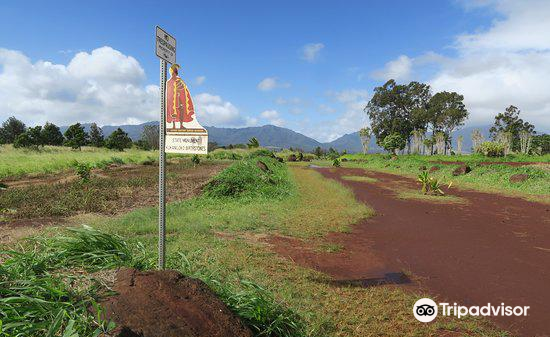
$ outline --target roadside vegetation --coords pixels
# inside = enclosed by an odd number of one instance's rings
[[[349,154],[342,156],[344,167],[357,167],[409,176],[416,179],[423,169],[428,171],[430,176],[447,184],[451,181],[453,188],[472,188],[483,191],[494,192],[500,192],[528,198],[537,201],[545,201],[550,202],[550,183],[550,155],[534,156],[510,155],[504,158],[498,158],[496,162],[540,162],[540,165],[533,165],[513,166],[505,164],[487,164],[494,161],[482,155],[444,156],[433,156],[411,155],[393,157],[383,154]],[[468,165],[472,169],[468,174],[453,175],[453,171],[464,165]],[[515,182],[510,177],[523,173],[528,177],[525,181]]]

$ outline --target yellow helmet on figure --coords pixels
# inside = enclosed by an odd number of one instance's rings
[[[173,74],[178,75],[178,70],[180,67],[180,65],[178,64],[172,64],[169,69],[170,75],[172,76],[175,75]]]

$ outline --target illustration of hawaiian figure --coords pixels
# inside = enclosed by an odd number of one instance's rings
[[[166,122],[167,131],[175,131],[185,129],[203,129],[196,120],[194,106],[190,92],[184,81],[179,77],[178,72],[180,68],[179,64],[174,64],[169,68],[170,76],[166,86]]]

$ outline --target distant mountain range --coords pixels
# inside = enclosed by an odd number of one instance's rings
[[[333,141],[323,143],[302,134],[286,128],[268,125],[258,127],[230,128],[206,127],[209,133],[209,142],[215,142],[221,146],[232,144],[246,144],[250,138],[256,137],[262,146],[267,146],[281,148],[297,148],[306,151],[313,151],[317,146],[327,150],[331,147],[339,151],[345,150],[349,153],[362,152],[362,146],[357,132],[346,134]],[[145,125],[156,125],[158,122],[153,121],[137,125],[107,125],[102,127],[104,135],[107,136],[119,127],[125,131],[134,140],[138,140]],[[463,146],[463,151],[468,153],[472,145],[470,136],[473,130],[477,128],[481,130],[487,140],[489,137],[489,126],[481,127],[465,127],[453,133],[453,137],[454,143],[459,135],[463,135],[464,139]],[[374,136],[371,140],[369,152],[381,152],[382,150],[376,143]],[[91,124],[82,124],[88,132]],[[68,127],[67,126],[59,127],[63,133]]]

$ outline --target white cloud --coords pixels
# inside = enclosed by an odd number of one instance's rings
[[[67,65],[43,61],[33,62],[22,53],[14,50],[0,49],[0,121],[14,115],[30,125],[43,124],[48,121],[61,125],[65,125],[76,122],[96,122],[101,125],[110,124],[134,124],[159,119],[159,86],[146,84],[145,72],[137,60],[110,47],[102,47],[89,52],[78,52]],[[230,102],[224,101],[221,97],[207,93],[194,96],[198,118],[201,123],[207,125],[243,125],[247,122],[241,117],[237,108]]]
[[[219,96],[206,93],[201,93],[194,96],[194,101],[196,105],[197,116],[201,124],[209,126],[213,125],[220,126],[241,126],[247,122],[241,117],[238,109],[230,102],[224,100]]]
[[[390,79],[393,79],[397,81],[402,80],[406,80],[410,77],[412,69],[413,64],[412,59],[405,55],[400,55],[397,59],[387,62],[384,68],[380,70],[373,72],[372,77],[378,80],[386,81]]]
[[[324,119],[318,122],[300,123],[300,131],[320,141],[325,142],[331,141],[347,133],[351,133],[357,131],[365,125],[367,121],[366,113],[363,110],[368,101],[370,95],[367,90],[359,89],[348,89],[340,91],[331,91],[327,92],[327,96],[331,97],[341,108],[336,108],[323,104],[319,105],[319,109],[326,114],[334,115],[334,118],[328,120]]]
[[[206,76],[199,76],[195,78],[195,84],[197,85],[201,85],[205,82],[206,78]]]
[[[58,64],[41,60],[34,63],[21,52],[0,48],[0,119],[4,119],[11,115],[15,115],[31,125],[44,123],[48,121],[60,124],[72,123],[77,121],[86,122],[96,121],[101,124],[124,123],[134,120],[144,121],[158,118],[158,86],[145,84],[145,74],[143,69],[135,59],[109,47],[103,47],[94,50],[90,53],[83,52],[77,53],[68,65]]]
[[[264,110],[260,115],[262,118],[268,121],[268,123],[277,126],[283,126],[285,123],[278,112],[279,111],[273,110]]]
[[[276,77],[267,77],[262,80],[257,86],[258,89],[262,91],[270,91],[277,88],[286,88],[290,87],[290,83],[283,83],[279,81]]]
[[[296,97],[287,99],[285,98],[280,97],[275,100],[276,104],[281,105],[298,105],[302,103],[302,101],[301,99]]]
[[[522,110],[521,117],[535,125],[539,131],[550,131],[550,96],[547,91],[550,86],[550,26],[550,2],[538,0],[516,1],[507,0],[499,1],[468,1],[464,3],[468,10],[490,9],[500,16],[486,29],[457,36],[453,45],[456,56],[446,57],[432,53],[428,53],[412,59],[412,69],[409,74],[417,73],[416,69],[428,64],[438,67],[428,80],[434,91],[455,91],[464,95],[466,104],[470,112],[469,124],[475,125],[492,123],[495,114],[502,111],[511,104],[518,106]]]
[[[301,50],[301,58],[306,61],[311,63],[316,61],[319,57],[321,50],[325,47],[323,43],[309,43],[305,45],[304,45]]]

